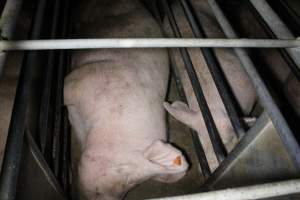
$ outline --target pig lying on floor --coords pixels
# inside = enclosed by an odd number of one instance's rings
[[[64,102],[69,112],[69,117],[73,130],[72,162],[74,174],[74,183],[80,191],[81,198],[92,199],[118,199],[123,197],[129,189],[149,178],[164,182],[174,182],[183,177],[188,167],[186,160],[180,151],[171,145],[166,143],[166,136],[165,113],[163,106],[167,88],[169,70],[166,50],[160,49],[133,49],[129,50],[103,49],[97,50],[74,51],[72,58],[72,72],[65,78],[64,93]],[[76,37],[95,37],[99,38],[130,37],[162,37],[160,28],[152,17],[138,0],[90,0],[79,2],[78,7],[80,12],[78,18],[76,28]],[[75,178],[78,172],[78,184]]]

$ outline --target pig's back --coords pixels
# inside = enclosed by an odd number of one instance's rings
[[[166,92],[168,77],[168,59],[166,51],[161,49],[104,49],[100,50],[94,50],[74,51],[72,58],[72,72],[67,77],[65,81],[65,103],[73,114],[73,120],[71,112],[71,123],[75,126],[75,130],[79,130],[83,136],[81,140],[85,143],[84,137],[86,132],[93,132],[91,129],[99,129],[95,132],[105,132],[113,126],[115,130],[111,134],[122,134],[123,143],[136,143],[136,140],[151,142],[153,141],[148,139],[165,139],[165,126],[164,111],[162,105]],[[148,11],[137,1],[134,0],[129,2],[124,0],[106,1],[96,1],[92,0],[82,6],[83,13],[78,24],[76,33],[78,38],[88,37],[103,38],[127,37],[131,38],[140,37],[161,37],[161,32],[159,27]],[[137,138],[134,142],[128,136]],[[90,133],[88,137],[93,137]]]
[[[162,37],[162,33],[160,28],[155,20],[142,4],[139,0],[105,0],[103,1],[91,0],[87,2],[83,1],[78,4],[82,14],[76,19],[75,38],[153,38]],[[103,49],[101,50],[91,50],[77,51],[73,54],[72,65],[73,69],[84,64],[108,59],[113,60],[117,59],[120,55],[120,51],[115,49]],[[122,50],[122,54],[120,59],[127,59],[129,54],[134,55],[138,61],[138,59],[143,60],[147,53],[146,50],[137,49],[133,50]],[[162,57],[165,56],[158,53],[154,56]]]

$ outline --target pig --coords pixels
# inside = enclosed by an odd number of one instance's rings
[[[182,59],[178,50],[173,50],[172,52],[178,72],[188,104],[180,101],[176,101],[171,104],[164,103],[165,109],[175,118],[197,131],[202,146],[211,171],[215,170],[219,164],[215,154],[198,104],[190,81]],[[235,146],[238,141],[231,124],[227,113],[213,80],[200,49],[187,49],[204,93],[204,94],[222,141],[223,142],[227,152],[230,152]],[[215,49],[214,52],[222,70],[237,101],[244,116],[249,116],[257,99],[254,87],[236,55],[231,49]],[[211,38],[223,38],[225,37],[206,1],[204,0],[190,0],[203,26],[205,33]],[[175,18],[183,37],[188,38],[192,38],[193,34],[180,3],[175,2],[172,6]],[[164,20],[164,28],[169,36],[173,37],[171,28],[168,20]]]
[[[169,66],[167,53],[165,49],[103,49],[99,50],[89,50],[73,51],[71,72],[66,76],[64,86],[64,103],[67,107],[72,128],[72,156],[73,182],[79,191],[79,195],[73,194],[75,199],[122,199],[129,189],[148,179],[152,179],[168,183],[177,181],[184,176],[188,168],[188,164],[182,152],[167,142],[165,115],[163,104],[166,94],[169,72]],[[93,0],[85,1],[78,2],[78,19],[76,19],[75,36],[83,38],[115,38],[162,37],[161,30],[156,21],[138,0]]]

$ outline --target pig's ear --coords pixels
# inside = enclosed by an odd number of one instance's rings
[[[159,140],[157,140],[144,152],[144,156],[151,164],[152,169],[154,169],[154,179],[163,182],[174,182],[178,180],[184,176],[186,171],[188,168],[188,164],[186,160],[180,151],[171,145],[163,142]]]
[[[194,122],[197,114],[198,114],[198,112],[190,109],[187,104],[180,101],[175,101],[174,103],[170,104],[168,102],[164,102],[164,104],[163,104],[165,108],[168,112],[170,114],[175,118],[181,122],[185,124],[194,129],[196,129]]]

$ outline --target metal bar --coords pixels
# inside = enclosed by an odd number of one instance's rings
[[[232,151],[228,155],[228,156],[219,166],[204,184],[203,186],[202,184],[203,191],[208,191],[213,189],[214,185],[220,181],[229,170],[236,164],[237,160],[243,157],[244,155],[243,153],[247,151],[248,149],[252,147],[253,149],[253,144],[258,137],[262,134],[264,133],[260,130],[262,130],[268,126],[272,126],[270,119],[267,113],[263,112],[259,118],[257,120],[253,127],[250,128],[246,134],[240,141]]]
[[[186,68],[186,70],[190,79],[192,87],[198,103],[205,123],[213,148],[219,163],[223,161],[227,153],[224,144],[223,144],[210,111],[209,107],[206,100],[200,83],[197,76],[191,60],[189,55],[186,49],[184,48],[180,48],[179,50]],[[176,23],[175,19],[174,14],[165,0],[162,0],[162,5],[167,15],[170,22],[170,24],[176,37],[182,37],[179,29]]]
[[[192,139],[195,149],[196,154],[200,165],[202,174],[203,174],[204,178],[207,178],[211,176],[211,172],[209,166],[204,150],[199,138],[198,134],[195,130],[191,129],[190,130],[190,131]],[[186,102],[187,102],[187,99],[183,88],[181,84],[179,72],[174,59],[175,56],[174,55],[171,51],[170,53],[170,58],[172,69],[173,75],[174,73],[175,80],[179,95],[181,101]]]
[[[249,0],[263,18],[273,32],[277,37],[277,38],[284,39],[293,39],[295,38],[291,31],[288,28],[280,18],[273,10],[268,3],[264,0]],[[299,69],[300,71],[300,52],[296,50],[292,49],[287,49],[287,51],[290,56],[293,60]]]
[[[189,195],[184,195],[176,197],[157,198],[152,200],[216,200],[214,199],[221,200],[241,200],[248,199],[246,200],[262,199],[281,196],[286,195],[296,194],[300,193],[300,179],[290,180],[256,185],[244,187],[233,188],[215,191]]]
[[[298,34],[299,36],[300,32],[300,17],[299,13],[297,13],[296,8],[294,8],[285,0],[278,0],[280,1],[275,1],[269,2],[269,3],[276,12],[277,13],[279,13],[279,15],[285,16],[286,20],[284,19],[285,22],[288,26],[291,31],[292,28],[292,32],[294,33],[294,35]],[[277,12],[277,8],[279,12],[280,11],[280,13],[278,12]],[[284,13],[281,13],[282,11]]]
[[[62,126],[61,125],[61,118],[62,112],[61,114],[62,107],[61,103],[60,98],[62,98],[62,94],[60,94],[60,87],[62,87],[63,83],[61,82],[62,76],[61,78],[62,75],[58,73],[61,69],[63,67],[62,65],[61,56],[56,53],[58,52],[51,51],[50,53],[54,55],[55,55],[55,61],[50,68],[52,69],[52,73],[55,74],[50,82],[51,86],[54,90],[52,90],[52,94],[54,98],[53,103],[53,126],[52,139],[51,137],[52,143],[51,147],[52,152],[53,166],[53,170],[56,177],[58,177],[59,166],[59,162],[60,154],[59,156],[60,148],[60,134]],[[61,11],[61,4],[62,4],[60,0],[56,0],[54,6],[53,10],[54,14],[53,23],[55,25],[52,30],[53,32],[53,36],[54,38],[58,36],[59,28],[60,25],[61,27],[61,21],[60,17]],[[54,65],[56,66],[58,67],[54,67]],[[60,23],[57,22],[59,21]]]
[[[195,151],[201,169],[202,175],[203,173],[204,178],[208,178],[211,174],[210,170],[205,154],[204,150],[199,138],[198,134],[195,130],[191,129],[190,130],[190,131],[194,147],[195,147]],[[168,52],[170,60],[172,72],[173,73],[176,85],[180,100],[187,103],[187,99],[183,88],[181,83],[180,78],[179,72],[175,61],[175,56],[173,50],[174,49],[168,49]],[[160,17],[159,13],[158,8],[155,1],[150,1],[150,5],[151,5],[155,16],[163,32],[163,36],[167,36],[163,28],[162,20]]]
[[[0,200],[14,200],[16,196],[16,189],[18,180],[19,170],[22,155],[23,141],[26,123],[26,116],[30,92],[31,87],[32,69],[31,65],[35,62],[35,60],[38,55],[36,52],[30,52],[24,57],[26,57],[21,70],[20,77],[17,88],[11,120],[7,140],[0,179]],[[37,9],[34,20],[33,27],[31,34],[31,38],[35,39],[39,37],[42,27],[43,18],[47,0],[40,0],[37,6]]]
[[[250,10],[253,14],[256,19],[257,19],[259,23],[266,32],[267,35],[272,39],[277,39],[276,35],[275,34],[272,29],[271,29],[263,18],[252,4],[248,1],[246,1],[246,3]],[[297,65],[294,61],[289,54],[286,49],[279,49],[279,51],[283,58],[287,63],[288,66],[297,78],[299,81],[300,79],[300,71]],[[280,3],[280,1],[272,1],[275,3]],[[283,12],[285,15],[287,11],[283,11]]]
[[[213,53],[210,49],[202,48],[202,53],[206,61],[209,70],[211,74],[219,93],[229,117],[231,123],[236,134],[238,138],[241,138],[245,133],[239,117],[237,112],[234,106],[234,99],[230,92],[229,86],[225,79],[221,69],[220,65],[217,60]],[[201,24],[198,18],[193,14],[190,2],[188,2],[185,0],[181,0],[181,4],[194,34],[197,38],[201,38],[205,37],[205,33],[201,27]]]
[[[63,118],[62,113],[63,115],[63,87],[64,81],[63,83],[64,75],[64,63],[65,65],[64,55],[60,52],[58,60],[58,65],[56,73],[56,78],[55,99],[55,103],[54,107],[55,115],[54,123],[53,138],[53,149],[54,167],[55,175],[58,177],[61,164],[61,158],[62,146],[61,148],[62,142],[62,137],[63,131],[62,127]]]
[[[69,164],[70,162],[70,149],[71,133],[71,129],[68,120],[68,114],[67,109],[65,106],[63,109],[63,128],[62,133],[63,131],[62,144],[63,142],[62,151],[62,161],[61,180],[62,186],[67,196],[71,195],[70,194],[70,176],[69,172],[70,168]]]
[[[55,112],[54,129],[53,148],[54,166],[54,170],[56,175],[64,186],[66,188],[63,182],[64,178],[63,175],[67,175],[63,171],[63,165],[67,163],[63,163],[64,159],[63,157],[68,155],[64,155],[65,151],[64,150],[64,145],[68,145],[64,140],[65,135],[70,133],[64,131],[67,131],[64,126],[65,124],[63,98],[63,92],[65,66],[66,67],[68,63],[66,57],[68,52],[64,51],[58,51],[58,61],[56,71],[56,77],[55,100]],[[61,20],[59,34],[58,32],[58,37],[66,37],[69,15],[69,1],[67,0],[61,3],[60,16]]]
[[[181,38],[133,38],[129,39],[111,38],[107,38],[105,39],[56,39],[34,40],[5,41],[0,41],[0,51],[25,50],[44,50],[67,49],[86,49],[109,48],[180,48],[184,47],[195,48],[213,47],[214,48],[300,48],[300,39],[225,39],[221,38],[217,39],[201,39],[189,38],[185,39]]]
[[[210,169],[205,153],[202,145],[200,141],[198,133],[195,130],[191,129],[190,130],[190,131],[192,138],[193,143],[198,160],[200,165],[201,171],[203,175],[203,177],[207,179],[208,178],[210,177],[212,173],[211,173]]]
[[[55,67],[54,68],[56,56],[54,51],[50,51],[48,55],[47,56],[47,60],[43,82],[43,90],[40,107],[38,130],[40,138],[40,144],[41,150],[47,161],[49,164],[49,156],[47,156],[50,152],[49,148],[53,147],[52,146],[52,145],[47,144],[47,141],[51,139],[50,133],[52,132],[51,128],[51,122],[49,114],[52,113],[51,108],[51,94],[53,82],[53,75]],[[50,37],[55,39],[57,33],[59,17],[59,6],[60,2],[59,0],[55,0],[54,3],[53,13],[52,20]],[[50,132],[49,130],[50,127]]]
[[[1,15],[0,22],[1,39],[12,39],[13,34],[15,29],[16,24],[23,1],[24,0],[7,0],[5,6]],[[6,56],[7,56],[5,52],[1,52],[0,55],[0,75],[2,74],[3,68],[4,62],[5,64]]]
[[[32,138],[32,133],[30,133],[27,129],[26,131],[26,140],[24,141],[27,141],[29,148],[35,160],[40,167],[44,174],[47,179],[47,180],[52,187],[62,198],[63,199],[67,199],[65,194],[54,175],[49,166],[45,160],[36,143],[33,137]]]
[[[296,140],[292,132],[279,109],[278,108],[270,93],[267,88],[256,69],[252,61],[247,54],[245,50],[240,48],[236,48],[235,51],[237,55],[240,59],[242,63],[244,68],[248,74],[254,85],[258,95],[260,102],[270,117],[280,136],[283,143],[287,149],[293,161],[300,171],[300,150],[299,145]],[[228,38],[236,38],[237,36],[229,22],[215,0],[207,0],[224,32]]]

